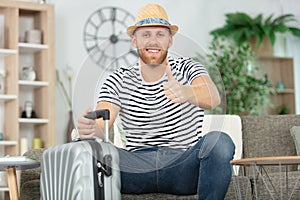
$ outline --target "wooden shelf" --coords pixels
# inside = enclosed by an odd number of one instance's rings
[[[15,95],[9,95],[1,94],[0,97],[0,102],[3,102],[17,99],[17,96]]]
[[[294,58],[291,57],[287,57],[279,56],[259,56],[259,59],[264,60],[286,60],[288,61]]]
[[[11,49],[1,49],[0,47],[0,58],[3,58],[10,55],[14,55],[17,54],[17,50]]]
[[[48,45],[40,44],[24,43],[20,43],[18,44],[20,52],[21,53],[33,53],[46,49],[48,49]]]
[[[19,143],[16,141],[11,141],[4,140],[0,141],[0,146],[11,146],[16,145]]]
[[[7,187],[0,187],[0,192],[9,192],[9,188]]]
[[[21,87],[30,87],[35,88],[48,86],[49,84],[48,82],[42,81],[31,81],[19,80],[18,83]]]
[[[286,89],[281,89],[276,92],[279,94],[287,94],[291,93],[291,94],[295,93],[295,90],[290,88],[284,88]]]
[[[19,123],[30,124],[46,124],[50,121],[48,119],[36,118],[19,118]]]

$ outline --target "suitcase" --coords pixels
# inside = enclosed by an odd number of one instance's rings
[[[104,141],[96,139],[81,140],[49,148],[43,154],[41,162],[41,199],[46,200],[117,200],[121,199],[121,187],[118,150],[113,145],[108,142],[108,128],[109,110],[98,110],[87,115],[86,117],[94,119],[102,117],[104,121],[104,129],[105,137]]]

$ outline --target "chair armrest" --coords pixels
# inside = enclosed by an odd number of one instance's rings
[[[21,172],[20,185],[22,188],[22,185],[26,182],[33,180],[40,179],[40,176],[41,170],[39,166],[38,168],[36,168],[24,170]],[[36,160],[41,161],[42,155],[46,148],[41,148],[43,149],[32,149],[28,151],[23,154],[25,156],[29,156],[36,159]]]

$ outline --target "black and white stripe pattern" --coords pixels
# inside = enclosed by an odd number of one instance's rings
[[[133,151],[141,148],[145,148],[155,146],[165,146],[182,149],[187,149],[198,141],[201,132],[204,113],[204,110],[189,103],[178,104],[174,104],[166,98],[163,89],[163,84],[167,82],[167,76],[162,77],[159,81],[151,83],[145,82],[140,75],[140,69],[138,64],[130,68],[120,68],[110,75],[103,85],[100,92],[99,101],[106,101],[111,102],[117,105],[121,108],[119,115],[122,123],[122,129],[126,132],[127,144],[127,149]],[[173,58],[169,57],[169,63],[171,67],[173,75],[180,83],[186,85],[191,83],[193,79],[201,75],[208,75],[206,69],[198,63],[188,58]]]

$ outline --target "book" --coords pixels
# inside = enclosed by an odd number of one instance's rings
[[[0,156],[0,162],[37,162],[37,160],[31,157],[27,156]]]

